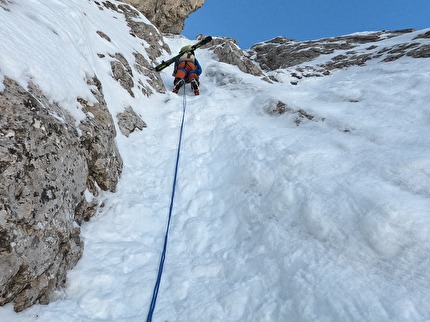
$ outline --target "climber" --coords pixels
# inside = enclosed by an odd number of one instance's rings
[[[178,93],[180,89],[183,85],[187,83],[191,83],[191,87],[195,95],[199,95],[199,76],[202,72],[202,69],[198,61],[195,57],[194,51],[192,50],[191,46],[185,46],[181,48],[180,53],[184,52],[175,62],[174,67],[174,71],[172,75],[175,77],[174,81],[174,85],[173,92]]]

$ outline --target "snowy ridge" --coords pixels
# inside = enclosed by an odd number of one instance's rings
[[[144,96],[138,89],[134,88],[135,99],[129,95],[112,76],[111,65],[112,58],[119,50],[127,61],[135,62],[134,52],[139,51],[146,59],[150,60],[145,50],[150,45],[141,39],[137,40],[130,35],[130,29],[125,22],[124,15],[101,6],[93,1],[68,2],[54,1],[47,3],[37,0],[24,2],[12,2],[0,10],[2,44],[0,54],[2,58],[0,65],[0,80],[6,75],[15,80],[26,89],[29,81],[36,83],[48,97],[57,102],[80,122],[85,116],[75,98],[82,97],[95,104],[96,101],[86,81],[95,74],[101,81],[103,88],[110,88],[104,91],[104,96],[111,113],[114,117],[128,106],[140,106],[136,102]],[[148,79],[136,70],[135,64],[130,64],[136,83],[147,84]],[[142,14],[137,20],[149,25],[151,24]],[[109,41],[100,36],[100,31],[105,31],[109,36]],[[111,1],[116,5],[121,2]]]
[[[188,101],[176,199],[164,273],[153,321],[424,321],[430,319],[430,243],[428,237],[430,229],[430,128],[429,60],[404,57],[390,63],[377,63],[335,71],[324,78],[304,78],[297,87],[288,82],[270,84],[226,64],[217,62],[209,50],[199,50],[195,52],[202,65],[201,96],[193,97],[188,87]],[[35,306],[17,315],[10,305],[0,309],[0,321],[20,322],[41,321],[48,322],[143,321],[148,311],[163,241],[176,153],[182,97],[171,93],[155,94],[149,98],[137,95],[133,100],[121,89],[114,89],[108,96],[112,106],[125,100],[134,108],[140,107],[149,128],[126,137],[118,134],[117,141],[124,163],[124,171],[116,193],[105,193],[104,207],[82,230],[85,246],[84,256],[68,277],[67,288],[58,294],[59,299],[46,306]],[[37,81],[56,99],[56,81],[67,77],[71,94],[62,94],[62,102],[70,102],[85,89],[81,77],[48,73]],[[173,53],[191,40],[181,37],[165,38]],[[167,88],[172,86],[171,67],[160,74]],[[113,19],[104,22],[109,30],[123,30],[120,21]],[[286,104],[285,114],[273,113],[278,100]],[[1,62],[0,71],[6,74],[14,72],[7,63]],[[103,85],[107,89],[118,88],[118,83],[110,81]],[[101,68],[87,61],[83,70]],[[86,10],[87,2],[73,2]],[[59,52],[59,61],[67,59]],[[24,59],[32,54],[22,53]],[[23,68],[17,78],[25,74]]]
[[[253,58],[264,70],[269,71],[268,75],[278,81],[291,81],[297,84],[303,77],[320,77],[329,75],[333,70],[384,62],[391,62],[403,57],[430,58],[430,29],[416,31],[412,29],[405,30],[356,33],[344,36],[301,42],[279,37],[273,39],[266,42],[256,44],[249,51]],[[287,79],[284,74],[290,75]]]

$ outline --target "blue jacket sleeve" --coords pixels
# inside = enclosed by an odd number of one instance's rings
[[[197,69],[196,71],[197,75],[200,75],[202,72],[202,68],[197,59],[195,59],[195,64]]]

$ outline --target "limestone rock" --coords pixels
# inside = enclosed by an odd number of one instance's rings
[[[141,130],[147,126],[145,122],[136,113],[131,107],[127,107],[124,112],[117,115],[119,128],[124,135],[128,137],[129,135],[137,129]]]
[[[184,22],[187,17],[198,9],[204,4],[204,0],[185,0],[181,1],[173,0],[122,0],[136,7],[140,11],[155,25],[163,32],[167,33],[178,34],[184,29]]]
[[[103,94],[103,90],[100,81],[95,77],[87,80],[88,84],[92,85],[92,93],[98,99],[98,104],[91,104],[81,98],[77,98],[87,116],[85,120],[81,122],[80,127],[82,131],[82,135],[80,139],[82,148],[84,149],[89,171],[87,181],[87,186],[92,193],[97,196],[98,194],[97,186],[103,190],[114,191],[122,172],[123,163],[120,155],[115,143],[116,132],[113,119],[106,105]]]
[[[100,82],[95,78],[89,79],[87,84],[92,85],[94,96],[99,100],[99,104],[90,104],[82,99],[78,99],[88,117],[81,123],[78,133],[75,120],[57,105],[49,102],[34,83],[26,90],[10,79],[5,77],[4,84],[5,90],[0,96],[0,107],[2,111],[0,118],[0,176],[2,184],[0,188],[0,306],[14,300],[15,310],[20,311],[38,301],[44,303],[49,301],[53,292],[65,283],[67,270],[71,269],[81,257],[83,246],[79,236],[80,231],[78,223],[88,219],[96,212],[97,198],[88,203],[84,195],[86,188],[96,196],[100,189],[114,191],[122,170],[122,161],[114,141],[116,134],[112,117],[106,107]]]
[[[134,86],[133,76],[131,68],[126,59],[119,53],[117,53],[112,57],[116,59],[111,62],[111,68],[114,79],[118,81],[125,90],[129,93],[131,97],[135,97],[135,96],[132,90]]]
[[[263,73],[257,65],[249,58],[249,54],[245,51],[239,48],[235,39],[230,38],[218,37],[214,37],[212,41],[203,48],[208,48],[212,49],[217,56],[219,61],[233,65],[237,66],[240,70],[246,73],[256,76],[263,76]]]
[[[79,238],[80,230],[74,219],[74,210],[83,196],[89,169],[72,119],[59,107],[47,101],[34,85],[29,91],[21,87],[14,81],[6,77],[4,81],[5,90],[0,96],[0,107],[2,111],[0,118],[0,200],[0,306],[14,300],[16,310],[20,311],[38,301],[47,302],[53,291],[64,284],[67,270],[74,266],[82,254],[82,244]]]

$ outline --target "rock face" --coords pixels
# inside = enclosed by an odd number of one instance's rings
[[[114,191],[122,171],[122,161],[114,141],[116,134],[115,126],[113,120],[112,115],[110,114],[103,96],[103,90],[99,81],[95,76],[91,79],[87,81],[89,85],[94,85],[92,91],[99,103],[94,104],[90,104],[81,98],[77,98],[87,116],[81,123],[79,128],[82,132],[80,139],[81,146],[84,150],[89,172],[86,183],[88,188],[93,195],[98,196],[98,191],[97,186],[106,191]]]
[[[232,38],[218,37],[214,37],[212,41],[204,47],[212,50],[217,56],[219,61],[229,64],[237,66],[240,70],[246,73],[256,76],[262,76],[263,73],[259,67],[250,58],[248,53],[237,46],[237,41]],[[203,37],[203,35],[199,35],[198,39]]]
[[[88,117],[81,124],[78,132],[74,119],[58,106],[50,102],[34,83],[27,89],[22,88],[14,81],[6,77],[4,81],[5,90],[0,97],[0,106],[2,113],[0,120],[0,176],[2,184],[0,188],[0,306],[14,300],[16,310],[20,311],[38,301],[44,303],[48,302],[53,291],[64,284],[67,271],[74,266],[82,254],[83,246],[79,236],[80,230],[77,224],[89,219],[96,211],[97,200],[87,200],[84,193],[87,189],[97,196],[100,189],[114,191],[122,170],[122,161],[114,141],[116,133],[112,117],[107,109],[99,83],[96,78],[89,80],[89,84],[95,84],[94,93],[99,100],[99,104],[88,104],[84,99],[78,99]]]
[[[80,224],[93,216],[101,202],[98,198],[101,191],[115,191],[123,166],[122,160],[115,143],[116,129],[114,118],[118,119],[118,127],[126,137],[135,130],[142,129],[147,125],[130,106],[124,106],[124,111],[113,116],[105,99],[103,85],[97,76],[85,73],[87,85],[93,95],[91,103],[84,97],[76,97],[77,104],[85,116],[79,123],[58,104],[52,102],[38,86],[30,81],[26,89],[6,75],[0,78],[2,82],[0,99],[0,306],[12,301],[17,312],[37,302],[46,303],[50,301],[54,292],[65,283],[67,271],[73,267],[82,255],[83,245],[80,239]],[[163,51],[170,52],[159,31],[143,19],[139,19],[140,13],[129,5],[108,1],[94,1],[101,11],[113,11],[124,16],[130,33],[124,35],[150,45],[141,46],[142,53],[136,50],[128,61],[120,51],[109,54],[97,54],[91,59],[107,60],[113,82],[124,88],[130,97],[134,97],[139,89],[146,97],[155,92],[164,92],[165,88],[159,74],[154,72],[152,67]],[[97,38],[113,47],[114,39],[109,30],[96,30]],[[0,0],[2,10],[9,12],[8,1]]]
[[[39,300],[43,303],[49,301],[49,294],[64,283],[67,270],[75,265],[82,253],[82,244],[79,237],[79,227],[74,224],[75,214],[74,210],[83,198],[89,169],[86,160],[85,152],[82,148],[72,119],[59,107],[49,103],[35,87],[29,91],[22,88],[11,79],[5,78],[5,89],[0,98],[0,106],[2,113],[0,120],[0,177],[2,183],[0,189],[0,306],[14,299],[16,311],[19,311]]]
[[[133,107],[127,107],[124,112],[117,115],[119,128],[124,135],[128,137],[129,135],[137,129],[141,130],[146,127],[147,127],[146,123],[140,118],[132,108]]]
[[[133,5],[147,17],[152,23],[158,27],[160,31],[167,33],[178,34],[183,30],[185,19],[193,12],[200,8],[204,4],[204,0],[185,0],[181,1],[173,0],[122,0],[125,2]]]

